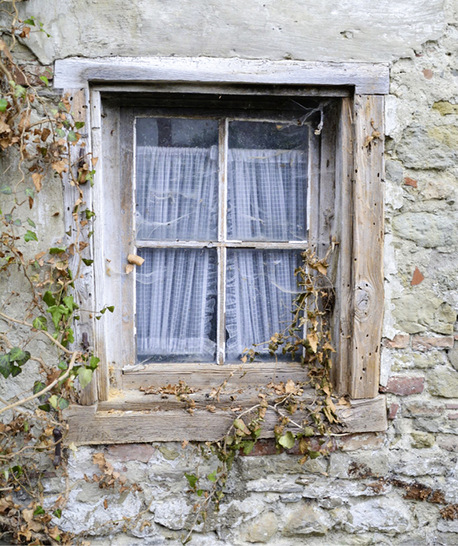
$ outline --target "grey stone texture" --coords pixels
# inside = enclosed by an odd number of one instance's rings
[[[267,543],[273,546],[326,545],[452,546],[458,544],[458,520],[444,520],[439,510],[457,501],[458,418],[452,404],[458,404],[458,178],[457,165],[458,135],[457,4],[452,0],[409,0],[369,2],[361,0],[247,1],[147,0],[30,0],[17,4],[20,18],[35,14],[52,37],[36,31],[18,54],[23,62],[48,64],[69,56],[199,56],[322,61],[382,61],[390,64],[390,94],[386,99],[385,316],[384,335],[392,341],[397,333],[406,343],[386,343],[383,352],[383,385],[389,384],[389,375],[405,374],[424,378],[424,391],[408,395],[387,394],[387,406],[398,405],[386,433],[357,435],[336,440],[337,448],[330,456],[301,463],[296,455],[280,454],[239,458],[233,466],[219,512],[196,524],[192,543],[204,546],[244,546]],[[191,493],[184,472],[208,475],[218,462],[201,458],[198,448],[173,444],[80,447],[69,456],[69,501],[57,523],[92,546],[179,545],[192,525],[197,497]],[[33,252],[49,247],[64,234],[61,185],[49,183],[38,196],[40,241]],[[98,472],[91,455],[101,451],[118,472],[142,489],[122,491],[102,489],[84,478]],[[17,292],[9,307],[20,312],[26,287],[10,277],[4,290]],[[406,487],[417,485],[444,493],[440,503],[416,497]],[[45,480],[45,501],[51,505],[64,485],[56,477]],[[12,391],[0,375],[0,396],[8,399],[31,386],[27,376]],[[431,347],[429,339],[442,335],[455,344]],[[414,268],[418,268],[425,278],[418,285],[411,285]],[[412,335],[424,336],[424,343],[412,342]],[[50,347],[40,347],[44,358]]]

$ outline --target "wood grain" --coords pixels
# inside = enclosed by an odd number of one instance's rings
[[[354,135],[353,240],[352,255],[353,320],[351,354],[352,358],[350,388],[350,396],[355,399],[374,397],[378,394],[380,362],[380,350],[384,295],[383,286],[383,213],[384,191],[383,187],[384,171],[383,155],[384,115],[384,98],[380,96],[355,96],[354,107],[354,115],[355,131]]]
[[[90,83],[121,82],[180,82],[207,83],[270,84],[342,86],[354,87],[357,94],[388,94],[389,74],[387,65],[380,63],[348,63],[252,60],[233,58],[209,58],[151,57],[147,58],[129,57],[111,57],[109,58],[69,58],[55,61],[54,86],[58,88],[82,88]]]
[[[81,412],[81,406],[72,406],[65,412],[69,427],[69,433],[65,440],[66,444],[73,443],[77,445],[139,443],[157,441],[214,441],[224,436],[229,429],[237,415],[232,412],[218,409],[214,412],[196,410],[192,415],[183,409],[148,411],[98,411],[88,415],[87,408]],[[339,433],[375,432],[387,430],[385,399],[382,395],[374,399],[354,401],[350,407],[340,407],[338,411],[342,424],[335,430]],[[274,437],[273,430],[278,421],[278,415],[273,411],[268,411],[262,428],[261,439]],[[294,416],[295,421],[300,421],[303,416],[298,411]]]

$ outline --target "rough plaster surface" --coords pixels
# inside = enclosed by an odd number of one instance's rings
[[[30,0],[19,8],[40,17],[52,38],[36,33],[30,41],[33,53],[45,64],[66,56],[169,55],[353,61],[391,61],[391,91],[386,101],[385,314],[384,335],[390,343],[383,350],[381,383],[386,387],[390,424],[387,434],[364,434],[341,441],[340,450],[300,467],[295,456],[281,454],[241,458],[235,465],[220,512],[198,526],[192,543],[204,546],[245,546],[265,543],[277,546],[367,545],[372,544],[412,546],[458,545],[458,523],[440,517],[441,504],[406,497],[406,488],[386,481],[390,477],[407,484],[416,483],[444,493],[444,503],[457,503],[458,401],[458,331],[456,322],[458,302],[457,118],[458,82],[456,8],[453,2],[413,0],[369,2],[362,1],[284,2],[181,2],[97,0]],[[192,445],[183,450],[178,444],[80,448],[69,456],[70,501],[59,524],[75,533],[84,531],[91,546],[178,545],[189,524],[194,499],[188,492],[184,472],[210,473],[215,463],[201,460]],[[83,478],[99,471],[92,463],[92,453],[103,451],[118,472],[141,486],[142,491],[103,490]],[[40,195],[38,218],[46,243],[63,232],[59,218],[51,236],[49,218],[62,207],[59,183]],[[46,494],[49,503],[62,491],[63,483],[57,475],[46,482]],[[425,278],[418,284],[411,284],[416,267]],[[1,391],[2,397],[16,396],[26,384],[11,392]],[[408,395],[410,381],[422,387]],[[11,299],[11,309],[20,308],[20,299]],[[8,291],[17,281],[9,279]],[[31,56],[21,52],[28,63]]]
[[[409,56],[427,40],[435,40],[443,33],[446,22],[443,0],[415,0],[398,2],[383,0],[374,3],[363,0],[324,1],[264,0],[246,3],[242,0],[197,2],[193,0],[138,0],[130,2],[119,0],[71,0],[64,2],[44,0],[29,0],[20,10],[38,14],[53,39],[47,39],[44,34],[35,34],[32,39],[33,50],[42,63],[51,63],[54,59],[72,56],[85,56],[89,57],[115,55],[127,56],[170,55],[315,60],[389,61],[398,57]]]

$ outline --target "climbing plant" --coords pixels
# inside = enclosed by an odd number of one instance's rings
[[[2,15],[9,24],[1,29],[0,44],[0,279],[3,289],[0,311],[0,371],[7,391],[15,395],[8,400],[0,399],[0,542],[65,544],[71,537],[60,531],[57,523],[66,500],[65,488],[53,503],[45,505],[40,480],[44,472],[48,472],[50,463],[62,470],[63,463],[61,443],[66,431],[61,412],[76,398],[75,386],[84,389],[90,382],[99,360],[88,347],[75,338],[74,323],[79,320],[81,310],[77,301],[78,281],[83,266],[90,266],[92,261],[84,257],[84,251],[88,246],[94,220],[94,213],[86,207],[81,186],[92,181],[95,161],[88,153],[79,154],[77,161],[73,157],[73,149],[79,143],[84,123],[73,118],[69,96],[57,97],[50,90],[50,73],[46,71],[34,78],[15,61],[15,53],[33,32],[47,32],[34,16],[20,20],[15,0],[9,3],[1,2]],[[40,232],[44,220],[37,220],[36,204],[49,189],[61,183],[70,185],[77,191],[72,213],[73,224],[66,236],[47,247]],[[101,310],[99,315],[114,310],[110,307]]]

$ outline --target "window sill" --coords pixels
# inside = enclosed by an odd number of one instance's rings
[[[71,406],[65,413],[70,427],[66,442],[78,445],[129,443],[161,441],[215,441],[223,436],[241,412],[258,404],[262,393],[271,406],[279,397],[279,393],[270,384],[280,385],[290,379],[297,385],[304,380],[304,368],[298,363],[282,362],[260,364],[219,366],[212,364],[203,364],[191,369],[183,364],[176,365],[165,372],[163,364],[147,365],[143,371],[125,372],[122,377],[122,388],[118,391],[113,391],[107,400],[91,406]],[[340,422],[334,429],[335,434],[377,432],[386,431],[387,425],[385,396],[380,395],[370,399],[351,400],[349,404],[336,406]],[[262,429],[261,438],[273,438],[279,415],[268,409]],[[315,399],[317,394],[311,388],[303,387],[300,400],[306,403]],[[174,393],[174,388],[182,380],[182,390],[187,388],[188,393],[183,396]],[[305,419],[306,413],[299,410],[291,416],[297,422]],[[145,394],[140,387],[152,387],[154,394]],[[216,390],[224,382],[218,397]]]

